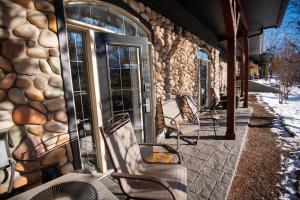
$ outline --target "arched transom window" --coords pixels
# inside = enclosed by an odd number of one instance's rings
[[[147,37],[146,33],[139,25],[129,18],[123,14],[118,11],[114,10],[114,9],[103,6],[90,3],[78,3],[74,4],[66,4],[65,9],[67,18],[85,23],[93,26],[100,27],[114,33],[133,36],[136,37]]]

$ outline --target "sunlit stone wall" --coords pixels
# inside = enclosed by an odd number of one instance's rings
[[[144,19],[151,24],[154,34],[154,39],[153,43],[155,51],[155,69],[156,91],[157,98],[164,99],[174,98],[178,94],[186,94],[193,95],[197,102],[198,96],[198,89],[199,85],[198,83],[199,77],[198,67],[199,69],[196,53],[202,46],[206,46],[205,50],[209,52],[211,59],[210,69],[208,70],[209,88],[212,87],[221,88],[225,87],[226,81],[222,81],[222,75],[226,68],[227,67],[220,67],[219,50],[206,43],[198,37],[192,34],[188,31],[177,25],[169,19],[157,12],[152,8],[147,7],[142,3],[135,0],[122,0],[127,4]],[[158,102],[157,111],[157,127],[159,132],[163,132],[164,126],[163,120],[161,117],[162,110]],[[211,97],[210,92],[207,98]]]
[[[8,134],[8,138],[10,150],[15,160],[17,161],[15,177],[13,185],[13,189],[35,184],[41,183],[41,168],[50,165],[54,163],[58,163],[61,173],[64,174],[72,170],[72,156],[69,145],[60,147],[54,150],[57,145],[63,144],[69,140],[68,127],[67,125],[68,119],[66,112],[62,78],[61,78],[60,53],[58,47],[57,26],[56,22],[55,9],[52,1],[36,0],[37,1],[25,0],[0,0],[0,102],[0,134]],[[0,193],[6,192],[8,187],[9,177],[6,181],[7,175],[4,170],[0,170]],[[52,149],[52,151],[41,157],[37,156]],[[9,167],[6,171],[10,173]]]

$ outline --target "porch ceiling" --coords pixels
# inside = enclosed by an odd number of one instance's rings
[[[225,22],[223,16],[221,4],[221,0],[201,0],[196,1],[178,0],[140,0],[144,3],[155,9],[171,19],[178,24],[213,45],[221,47],[217,37],[226,35]],[[280,25],[282,21],[288,2],[288,0],[240,0],[241,4],[246,15],[249,29],[249,36],[260,33],[264,29]]]

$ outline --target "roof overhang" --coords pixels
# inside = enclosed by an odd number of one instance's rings
[[[225,21],[224,20],[221,4],[221,0],[205,0],[197,1],[175,0],[139,0],[156,10],[176,23],[199,37],[208,43],[216,47],[224,48],[218,37],[226,35]],[[242,6],[243,11],[246,17],[249,30],[248,34],[249,37],[260,34],[265,29],[273,27],[278,27],[281,23],[288,4],[288,0],[238,0]]]

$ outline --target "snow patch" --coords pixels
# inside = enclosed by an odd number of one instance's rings
[[[280,199],[286,200],[295,199],[299,199],[299,196],[297,196],[297,190],[299,193],[300,173],[300,88],[296,87],[292,87],[291,94],[286,104],[279,104],[278,94],[270,93],[256,93],[257,98],[259,103],[265,106],[266,110],[271,113],[276,117],[273,122],[274,125],[271,131],[278,134],[280,147],[288,152],[292,152],[286,157],[285,155],[281,155],[282,170],[280,173],[283,177],[281,184],[285,192],[282,194]],[[260,82],[263,84],[267,84],[262,81]]]

